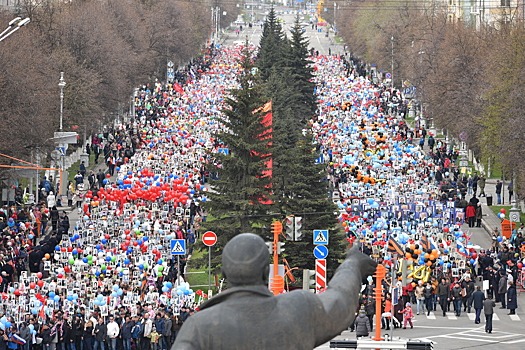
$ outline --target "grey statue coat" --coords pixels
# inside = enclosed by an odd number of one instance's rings
[[[353,321],[358,304],[358,298],[361,287],[361,274],[356,260],[352,268],[353,258],[349,257],[338,269],[324,293],[316,294],[300,290],[275,296],[263,285],[234,287],[219,294],[202,305],[201,310],[188,318],[178,334],[171,350],[203,350],[208,349],[219,350],[256,349],[289,350],[296,349],[301,350],[312,349],[327,342],[344,330]]]

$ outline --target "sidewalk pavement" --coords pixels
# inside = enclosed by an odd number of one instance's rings
[[[73,228],[76,224],[76,222],[80,219],[80,215],[76,207],[76,203],[74,203],[72,207],[65,205],[56,208],[60,211],[66,211],[69,218],[70,223],[70,227]],[[90,187],[87,176],[92,170],[96,175],[101,168],[106,174],[107,170],[108,170],[106,164],[102,161],[97,164],[92,164],[87,170],[87,174],[84,178],[84,188],[89,189]],[[79,169],[71,169],[76,172]],[[67,200],[61,202],[63,203],[67,203]],[[113,181],[115,178],[113,176]]]

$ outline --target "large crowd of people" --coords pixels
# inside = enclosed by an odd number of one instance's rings
[[[171,239],[184,239],[189,253],[199,234],[200,223],[207,218],[200,205],[207,200],[207,150],[218,152],[222,146],[212,136],[222,126],[218,119],[225,94],[237,84],[239,48],[222,47],[209,50],[178,74],[176,82],[168,84],[157,82],[142,87],[135,98],[135,113],[130,122],[93,136],[87,150],[109,166],[107,172],[90,173],[85,169],[79,169],[78,180],[68,186],[68,205],[77,208],[81,218],[71,227],[67,214],[58,210],[52,182],[45,178],[40,185],[44,200],[38,204],[4,207],[0,212],[0,271],[0,348],[19,349],[169,349],[181,325],[208,296],[202,290],[192,290],[183,277],[187,254],[178,257],[171,254]],[[523,235],[522,228],[509,240],[497,234],[493,246],[482,249],[471,244],[469,231],[463,224],[477,208],[477,188],[472,191],[472,181],[458,171],[456,150],[429,134],[423,127],[415,130],[405,122],[406,104],[400,92],[371,82],[365,75],[364,65],[352,56],[316,55],[312,57],[315,67],[320,114],[310,121],[320,161],[326,165],[331,197],[340,209],[340,221],[349,241],[361,244],[362,249],[394,271],[385,283],[386,296],[381,317],[385,328],[411,325],[412,313],[434,312],[439,304],[444,315],[453,308],[458,317],[462,312],[480,308],[474,281],[480,277],[488,295],[512,313],[517,309],[516,285],[521,279],[523,268]],[[371,330],[374,312],[373,283],[364,291],[355,326],[360,336]]]

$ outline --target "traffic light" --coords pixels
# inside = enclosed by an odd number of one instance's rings
[[[274,254],[273,253],[273,242],[265,242],[266,246],[267,245],[269,252],[270,255]]]
[[[294,217],[292,216],[287,216],[285,219],[285,236],[286,240],[290,240],[293,241],[294,239]]]
[[[303,236],[303,232],[301,231],[303,223],[302,220],[304,218],[300,217],[296,217],[298,216],[294,217],[295,221],[294,229],[295,235],[295,241],[298,241],[302,240]]]
[[[315,270],[303,269],[303,290],[308,290],[315,287],[316,283],[315,278]]]
[[[300,217],[291,215],[285,218],[285,236],[287,240],[296,241],[300,241],[303,237],[303,232],[301,231],[303,224],[302,219],[304,218]]]
[[[277,253],[280,254],[283,252],[284,252],[285,249],[283,248],[285,244],[284,242],[277,242]]]

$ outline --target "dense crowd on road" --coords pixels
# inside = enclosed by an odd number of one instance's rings
[[[206,202],[208,150],[218,151],[223,146],[211,135],[222,127],[218,120],[224,96],[236,83],[239,48],[222,48],[209,50],[179,73],[173,84],[154,83],[141,87],[134,101],[136,115],[121,125],[93,136],[86,150],[107,165],[107,171],[89,172],[81,166],[75,180],[68,188],[68,206],[77,208],[80,218],[71,228],[67,213],[59,210],[62,199],[57,199],[52,179],[43,179],[40,185],[41,203],[4,207],[0,212],[0,257],[1,283],[0,348],[20,349],[169,349],[182,324],[208,295],[200,290],[194,291],[184,280],[184,266],[199,235],[200,223],[207,218],[200,204]],[[464,176],[456,165],[458,149],[435,138],[424,127],[414,128],[406,122],[406,102],[400,92],[372,82],[364,76],[363,64],[353,57],[315,55],[314,60],[320,114],[310,122],[320,162],[326,165],[331,190],[330,196],[340,209],[339,219],[349,241],[359,243],[364,251],[395,272],[385,282],[385,298],[381,317],[384,328],[412,326],[413,313],[454,310],[457,316],[486,304],[475,283],[478,277],[487,282],[487,297],[513,313],[517,307],[516,286],[523,273],[523,226],[509,240],[497,234],[491,247],[474,247],[467,226],[476,225],[479,217],[478,195],[484,194],[484,178],[480,175]],[[371,331],[374,312],[373,284],[364,289],[356,323],[350,327],[361,337]],[[185,239],[189,255],[178,257],[171,255],[171,239]]]

